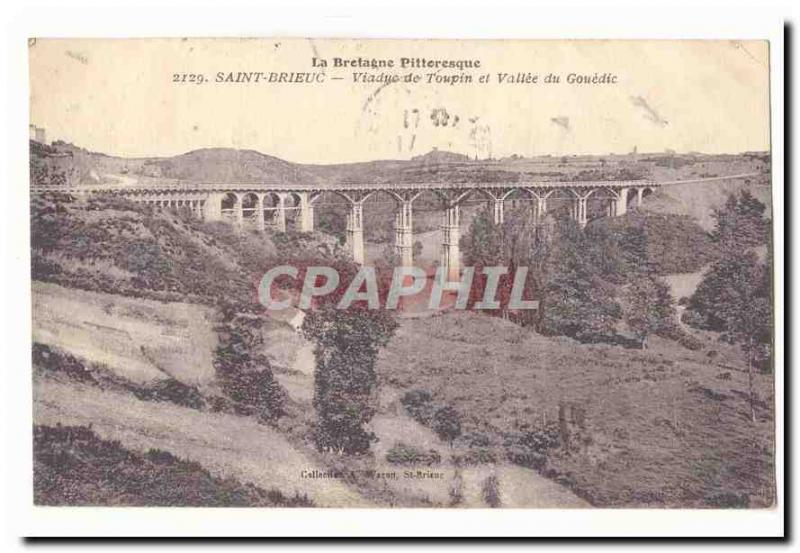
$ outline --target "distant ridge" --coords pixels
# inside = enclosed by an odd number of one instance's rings
[[[463,154],[435,149],[427,153],[412,157],[411,162],[436,163],[461,163],[470,161],[469,157]]]
[[[309,176],[300,166],[284,160],[252,150],[241,150],[226,148],[206,148],[192,151],[175,157],[152,160],[146,163],[146,168],[164,178],[182,181],[207,182],[234,182],[241,183],[256,182],[263,183],[296,182],[307,180]]]
[[[514,157],[497,160],[471,160],[468,155],[436,149],[409,159],[392,159],[332,164],[296,163],[250,149],[218,148],[197,149],[172,157],[120,157],[92,151],[61,141],[46,145],[30,141],[31,183],[36,184],[76,185],[88,183],[112,184],[137,181],[141,184],[172,182],[218,183],[309,184],[329,185],[340,183],[513,182],[523,179],[535,181],[558,180],[632,180],[656,177],[662,180],[674,180],[700,176],[698,163],[724,162],[729,163],[739,158],[756,163],[752,168],[763,172],[770,162],[769,153],[701,155],[677,155],[675,164],[662,154],[556,156]]]

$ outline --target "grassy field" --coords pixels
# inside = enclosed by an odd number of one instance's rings
[[[212,385],[215,377],[212,357],[218,339],[213,329],[214,310],[201,305],[175,302],[167,303],[150,300],[130,298],[120,295],[72,289],[49,283],[36,282],[32,284],[33,316],[33,341],[63,349],[87,361],[102,364],[121,378],[141,384],[172,377],[189,385],[205,388]]]
[[[648,351],[630,350],[618,346],[582,345],[566,338],[544,338],[501,320],[468,313],[452,313],[445,316],[405,321],[382,356],[378,367],[382,383],[404,390],[421,389],[430,391],[437,402],[454,407],[461,414],[463,433],[482,436],[498,452],[508,451],[508,441],[558,423],[560,406],[564,406],[571,440],[569,450],[562,445],[546,450],[546,463],[538,470],[567,486],[596,506],[769,506],[772,502],[773,439],[773,382],[770,375],[758,375],[758,423],[748,422],[747,379],[737,350],[703,335],[703,350],[693,352],[654,337]]]

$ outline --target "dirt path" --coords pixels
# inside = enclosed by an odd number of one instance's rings
[[[127,395],[91,387],[67,384],[47,379],[37,379],[34,383],[34,420],[35,424],[90,425],[101,438],[120,441],[123,446],[132,450],[145,451],[151,448],[160,448],[181,457],[198,462],[212,473],[221,477],[232,476],[243,482],[250,482],[267,490],[277,488],[285,494],[304,493],[319,507],[367,507],[371,503],[338,480],[301,478],[301,470],[324,470],[304,454],[296,449],[279,433],[246,417],[198,411],[163,402],[144,402]]]
[[[589,508],[589,504],[565,488],[529,469],[507,463],[485,464],[457,470],[450,462],[451,447],[439,439],[434,432],[407,416],[399,403],[397,390],[383,388],[380,411],[370,423],[371,428],[380,440],[372,447],[381,464],[381,469],[387,471],[398,470],[398,466],[386,462],[386,454],[395,443],[401,442],[426,451],[433,449],[439,452],[443,461],[440,466],[428,467],[415,467],[411,469],[443,473],[444,478],[435,480],[421,479],[401,480],[403,492],[426,496],[432,501],[447,505],[458,472],[462,481],[461,490],[463,498],[458,507],[477,508],[486,508],[482,490],[484,481],[492,474],[498,478],[502,508]]]

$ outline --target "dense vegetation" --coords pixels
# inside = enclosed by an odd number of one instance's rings
[[[314,406],[316,413],[315,441],[319,451],[333,451],[352,454],[362,454],[369,451],[370,444],[376,437],[364,427],[375,415],[377,404],[377,384],[375,366],[379,350],[388,343],[398,325],[392,312],[380,309],[370,309],[361,302],[353,302],[349,308],[341,309],[337,307],[345,290],[341,284],[335,292],[320,299],[315,308],[307,312],[302,328],[303,334],[315,344]],[[344,282],[349,284],[354,274],[353,266],[341,267]],[[378,295],[385,296],[388,281],[384,276],[377,279],[381,289]]]
[[[214,476],[197,463],[180,459],[166,451],[151,449],[142,455],[122,447],[119,442],[100,439],[89,427],[34,426],[34,501],[36,505],[159,506],[250,507],[302,507],[313,506],[305,496],[288,497],[278,490],[266,491],[251,484],[243,484],[230,477],[223,479]]]
[[[238,313],[234,304],[223,301],[219,308],[221,320],[216,327],[219,341],[215,354],[214,364],[218,381],[226,395],[233,403],[237,411],[247,414],[257,414],[261,420],[272,421],[285,414],[286,393],[275,380],[269,362],[263,354],[258,353],[263,343],[262,325],[263,321],[257,316]]]
[[[701,328],[720,332],[723,339],[740,346],[745,358],[748,371],[751,417],[755,423],[757,415],[755,406],[758,400],[753,384],[753,372],[757,367],[764,371],[771,370],[773,340],[772,281],[771,252],[767,252],[766,261],[760,262],[753,248],[769,242],[769,223],[762,217],[766,207],[744,190],[737,196],[730,196],[724,207],[715,211],[714,216],[717,224],[713,234],[715,242],[722,253],[721,258],[711,266],[689,300],[683,319],[689,324]]]
[[[633,209],[621,217],[605,218],[595,221],[587,227],[586,232],[591,239],[607,243],[605,255],[620,256],[624,263],[621,272],[635,267],[657,275],[696,272],[712,261],[718,258],[719,253],[711,236],[706,232],[689,216],[673,214],[657,214]]]
[[[497,296],[501,307],[491,313],[535,327],[542,334],[570,336],[585,342],[609,341],[614,342],[625,341],[618,333],[619,322],[625,321],[643,348],[648,333],[657,333],[681,340],[688,345],[689,341],[675,324],[672,300],[660,274],[696,269],[715,251],[705,233],[695,225],[678,216],[671,217],[633,213],[625,217],[597,221],[582,231],[575,222],[561,213],[540,221],[529,207],[510,212],[503,225],[495,225],[487,211],[476,216],[462,242],[466,264],[476,266],[479,272],[483,267],[497,265],[508,267],[510,275],[517,267],[529,267],[524,296],[540,301],[538,311],[514,312],[507,308],[513,281],[509,275],[501,277]],[[487,277],[478,276],[472,299],[476,301],[483,297]],[[696,246],[699,250],[691,257],[684,249]],[[684,241],[665,238],[675,234]]]
[[[433,429],[441,440],[451,443],[461,435],[461,416],[453,407],[437,403],[430,392],[426,390],[410,390],[401,399],[401,403],[409,415],[420,423]]]
[[[387,461],[393,464],[403,466],[412,466],[425,465],[429,466],[441,464],[441,456],[438,451],[432,449],[425,451],[402,442],[398,442],[388,451],[386,457]]]
[[[32,349],[32,363],[35,371],[42,371],[50,376],[63,377],[74,382],[100,387],[104,389],[125,391],[131,393],[139,399],[145,401],[165,401],[195,409],[203,409],[206,405],[206,401],[196,387],[185,384],[173,378],[166,378],[144,384],[135,383],[116,376],[105,367],[96,363],[88,363],[60,349],[34,342]]]
[[[242,271],[225,263],[216,253],[218,235],[226,232],[213,225],[203,226],[207,233],[196,235],[189,219],[176,215],[171,217],[156,213],[145,206],[118,198],[97,196],[81,200],[62,194],[34,196],[31,202],[31,232],[32,278],[75,288],[171,301],[191,301],[213,306],[220,297],[245,298],[252,296],[251,283]]]

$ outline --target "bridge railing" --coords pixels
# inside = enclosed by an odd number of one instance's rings
[[[287,191],[306,192],[370,190],[464,190],[468,189],[565,188],[652,187],[661,186],[658,182],[646,180],[616,181],[527,181],[505,182],[436,182],[414,183],[341,183],[319,184],[293,183],[201,183],[135,184],[93,184],[70,186],[62,186],[48,185],[31,187],[31,193],[56,192],[74,192],[78,193],[107,192],[147,193],[160,192],[212,192]]]

